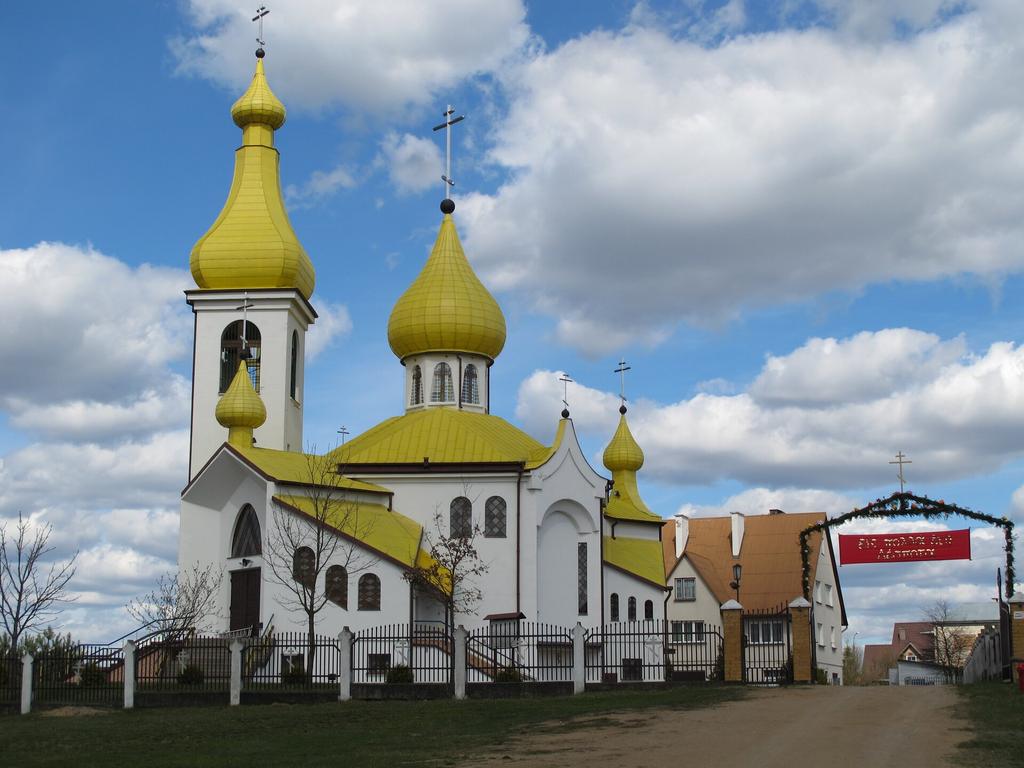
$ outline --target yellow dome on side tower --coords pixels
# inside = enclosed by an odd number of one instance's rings
[[[307,300],[312,295],[315,283],[315,273],[311,262],[291,226],[283,200],[279,176],[279,153],[274,147],[274,131],[285,123],[286,109],[267,84],[260,50],[252,83],[231,109],[233,121],[243,130],[242,145],[236,151],[234,176],[226,203],[208,232],[193,247],[190,260],[191,271],[197,285],[205,289],[296,288]]]
[[[216,406],[215,415],[218,422],[229,430],[229,442],[245,446],[251,446],[253,431],[265,423],[267,416],[266,408],[260,396],[254,390],[247,368],[246,361],[242,360],[234,378]]]
[[[620,408],[620,419],[618,427],[612,439],[606,448],[603,455],[603,462],[606,468],[614,473],[623,471],[636,472],[644,465],[644,453],[630,431],[625,414],[625,407]]]
[[[455,206],[443,206],[444,216],[436,242],[421,273],[395,304],[388,323],[388,341],[395,355],[401,359],[426,352],[457,352],[483,355],[493,360],[501,353],[506,339],[505,319],[498,303],[476,276],[463,251],[451,212]]]

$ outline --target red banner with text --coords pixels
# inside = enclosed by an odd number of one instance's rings
[[[970,529],[913,533],[867,535],[839,535],[840,561],[842,565],[862,563],[928,561],[971,559]]]

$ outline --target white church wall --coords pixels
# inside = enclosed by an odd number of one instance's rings
[[[625,573],[615,567],[604,565],[604,617],[605,623],[613,623],[612,606],[612,594],[617,595],[619,603],[619,622],[629,621],[628,605],[631,597],[636,600],[636,621],[645,621],[645,604],[650,601],[652,610],[653,620],[661,620],[665,618],[664,591]]]
[[[661,524],[641,523],[630,521],[608,521],[608,534],[618,537],[634,538],[645,540],[660,540]]]

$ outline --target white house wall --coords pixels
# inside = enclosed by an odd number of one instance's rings
[[[668,621],[703,621],[708,625],[720,628],[722,623],[721,616],[720,603],[688,559],[684,557],[677,565],[667,580],[667,584],[673,590],[668,599],[666,611]],[[675,578],[695,578],[695,601],[676,601],[675,596]]]
[[[825,672],[829,681],[841,684],[843,672],[842,658],[843,650],[843,633],[841,609],[837,585],[828,543],[823,540],[812,581],[812,635],[815,646],[817,667]],[[831,606],[825,596],[826,586],[831,589]],[[819,637],[818,628],[821,624],[821,632]]]

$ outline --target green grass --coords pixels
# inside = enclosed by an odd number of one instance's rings
[[[454,766],[459,758],[492,750],[528,727],[544,722],[562,731],[599,721],[609,713],[656,709],[686,709],[706,707],[744,696],[740,687],[679,687],[659,691],[620,690],[567,697],[505,700],[348,702],[325,704],[118,710],[90,717],[0,716],[0,764],[14,766],[219,766],[288,765],[317,766]]]
[[[988,768],[1005,768],[1024,767],[1024,694],[1019,691],[1017,686],[1004,683],[992,682],[959,686],[958,715],[970,723],[974,731],[974,737],[959,745],[958,761],[961,765]]]

